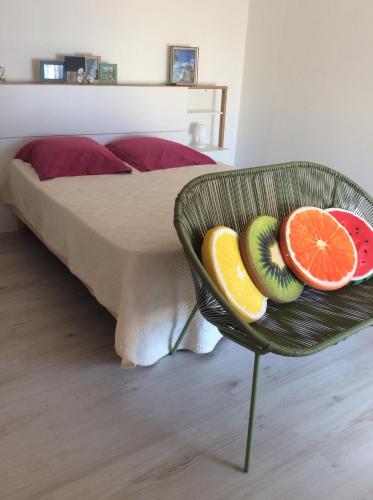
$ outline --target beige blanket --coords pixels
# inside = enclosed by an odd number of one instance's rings
[[[0,172],[0,194],[2,202],[12,206],[41,239],[89,289],[99,302],[107,308],[117,319],[115,347],[123,366],[150,365],[169,352],[195,302],[194,291],[191,276],[173,225],[173,208],[176,195],[189,180],[204,173],[228,170],[226,165],[184,167],[155,172],[109,175],[70,177],[40,182],[33,168],[20,160],[14,160]],[[199,315],[192,323],[184,342],[180,347],[199,353],[210,352],[221,337],[218,331]]]

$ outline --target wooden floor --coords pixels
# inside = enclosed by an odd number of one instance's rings
[[[0,498],[19,500],[71,499],[76,500],[132,499],[161,500],[366,500],[373,499],[373,338],[371,329],[323,353],[309,358],[292,359],[269,355],[262,359],[252,473],[248,476],[240,472],[244,451],[253,354],[228,341],[222,341],[211,355],[200,356],[187,352],[164,358],[153,367],[122,370],[113,348],[115,321],[52,254],[31,235],[0,235]]]

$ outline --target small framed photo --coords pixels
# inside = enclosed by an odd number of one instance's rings
[[[57,83],[66,83],[67,79],[65,65],[64,61],[59,61],[42,60],[40,63],[40,82]]]
[[[100,75],[99,70],[100,63],[101,61],[101,57],[97,56],[90,55],[86,55],[85,58],[85,70],[88,76],[92,77],[94,81],[92,82],[94,83],[98,83]]]
[[[72,84],[76,84],[77,82],[78,70],[82,68],[84,71],[85,67],[85,57],[83,56],[65,56],[65,67],[67,78],[67,82]]]
[[[196,85],[198,82],[198,67],[199,47],[170,46],[169,63],[169,83],[179,85]]]
[[[65,56],[65,63],[66,71],[69,71],[76,72],[81,68],[85,69],[85,57],[83,56]]]
[[[99,79],[101,84],[117,84],[117,64],[101,63],[99,65]]]

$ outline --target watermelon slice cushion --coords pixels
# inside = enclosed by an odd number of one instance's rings
[[[357,251],[358,261],[356,270],[351,281],[352,283],[357,284],[362,282],[372,277],[373,275],[373,228],[368,222],[352,212],[338,208],[330,208],[326,210],[340,223],[346,228],[355,245]]]

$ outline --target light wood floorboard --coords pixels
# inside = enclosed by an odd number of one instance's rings
[[[0,499],[5,500],[241,500],[373,500],[373,337],[370,329],[316,356],[294,359],[271,355],[265,356],[261,363],[252,472],[249,476],[241,472],[245,443],[253,354],[226,340],[222,341],[211,355],[200,356],[186,351],[164,358],[152,367],[122,370],[113,348],[115,321],[92,297],[80,282],[31,234],[0,235]]]

